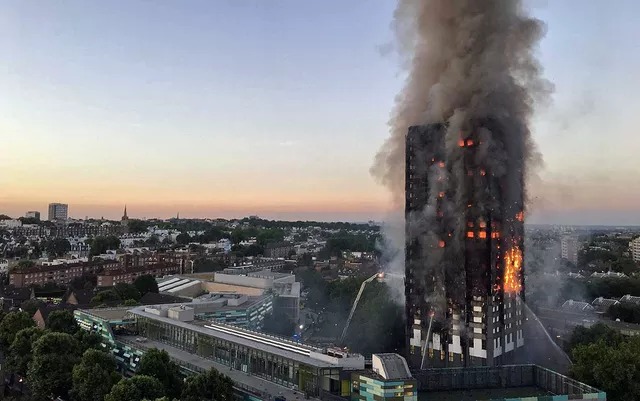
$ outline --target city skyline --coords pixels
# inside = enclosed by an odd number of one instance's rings
[[[3,10],[0,44],[9,61],[0,74],[0,84],[7,90],[0,104],[0,121],[4,151],[0,160],[0,212],[17,217],[32,209],[45,213],[48,202],[68,203],[70,216],[120,219],[125,202],[132,218],[173,217],[239,217],[256,214],[267,218],[364,221],[382,219],[392,209],[387,192],[368,174],[374,155],[388,133],[387,121],[403,77],[388,44],[392,33],[387,27],[395,4],[382,2],[372,6],[365,1],[301,4],[291,1],[272,3],[197,2],[189,8],[170,3],[149,7],[142,2],[86,3],[63,2],[52,5],[13,1]],[[546,77],[556,85],[553,104],[538,109],[532,128],[546,165],[532,183],[530,223],[587,224],[640,224],[636,206],[640,200],[638,153],[640,142],[634,134],[633,98],[640,84],[633,74],[640,64],[633,40],[638,32],[633,20],[640,6],[628,0],[611,5],[574,0],[559,4],[534,2],[533,14],[547,22],[549,31],[539,50]]]

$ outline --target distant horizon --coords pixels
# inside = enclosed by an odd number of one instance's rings
[[[343,211],[283,210],[278,211],[260,210],[247,211],[223,209],[216,213],[213,209],[208,213],[201,214],[190,210],[187,205],[182,209],[178,208],[173,214],[168,213],[158,214],[139,212],[135,205],[127,204],[127,214],[130,219],[149,220],[155,219],[164,220],[176,218],[179,212],[180,219],[215,219],[238,220],[254,216],[267,220],[286,221],[346,222],[351,223],[367,223],[371,221],[378,223],[388,223],[398,220],[391,217],[393,214],[391,210],[368,213],[364,212]],[[612,220],[606,220],[607,216],[599,216],[600,221],[584,222],[577,221],[584,214],[579,210],[574,214],[563,217],[551,214],[535,213],[526,218],[526,226],[563,226],[586,227],[640,227],[640,221],[630,221],[624,213]],[[113,221],[119,221],[124,211],[124,204],[118,208],[111,205],[75,205],[61,201],[51,202],[69,204],[69,215],[70,219],[83,220],[87,218],[97,220],[103,219]],[[26,211],[38,211],[41,215],[41,220],[47,220],[48,204],[27,208],[15,209],[19,206],[8,209],[0,202],[0,213],[16,219],[25,216]],[[93,214],[74,211],[74,206],[79,207],[83,210],[99,207],[104,213]],[[557,216],[558,220],[549,220]]]

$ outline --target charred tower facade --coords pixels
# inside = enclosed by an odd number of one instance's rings
[[[406,140],[406,245],[405,282],[408,362],[415,368],[473,366],[492,366],[514,362],[525,341],[522,333],[524,292],[523,251],[524,220],[523,159],[516,156],[524,152],[522,143],[510,140],[498,122],[488,119],[470,122],[454,132],[443,123],[410,127]]]

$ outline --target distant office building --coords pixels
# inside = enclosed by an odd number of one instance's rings
[[[48,209],[48,221],[59,220],[67,220],[68,216],[68,205],[59,203],[50,203]]]
[[[633,260],[636,262],[640,262],[640,237],[638,237],[631,241],[629,245]]]
[[[39,221],[40,219],[40,212],[36,211],[28,211],[27,213],[26,211],[25,217],[28,218],[35,219]]]
[[[561,240],[561,254],[562,258],[576,265],[578,261],[578,249],[579,251],[578,239],[574,236],[564,236]]]

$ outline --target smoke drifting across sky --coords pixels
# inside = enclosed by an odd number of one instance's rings
[[[392,25],[396,36],[396,49],[401,57],[403,67],[408,73],[404,87],[396,97],[396,105],[389,122],[391,134],[376,156],[371,173],[392,192],[394,203],[400,206],[404,197],[405,139],[408,127],[412,125],[434,123],[448,123],[450,133],[472,119],[497,118],[514,130],[507,135],[515,136],[524,145],[522,158],[530,165],[541,160],[533,145],[528,125],[536,101],[544,100],[553,87],[541,77],[541,67],[533,53],[546,28],[540,20],[529,17],[520,0],[399,0]]]

